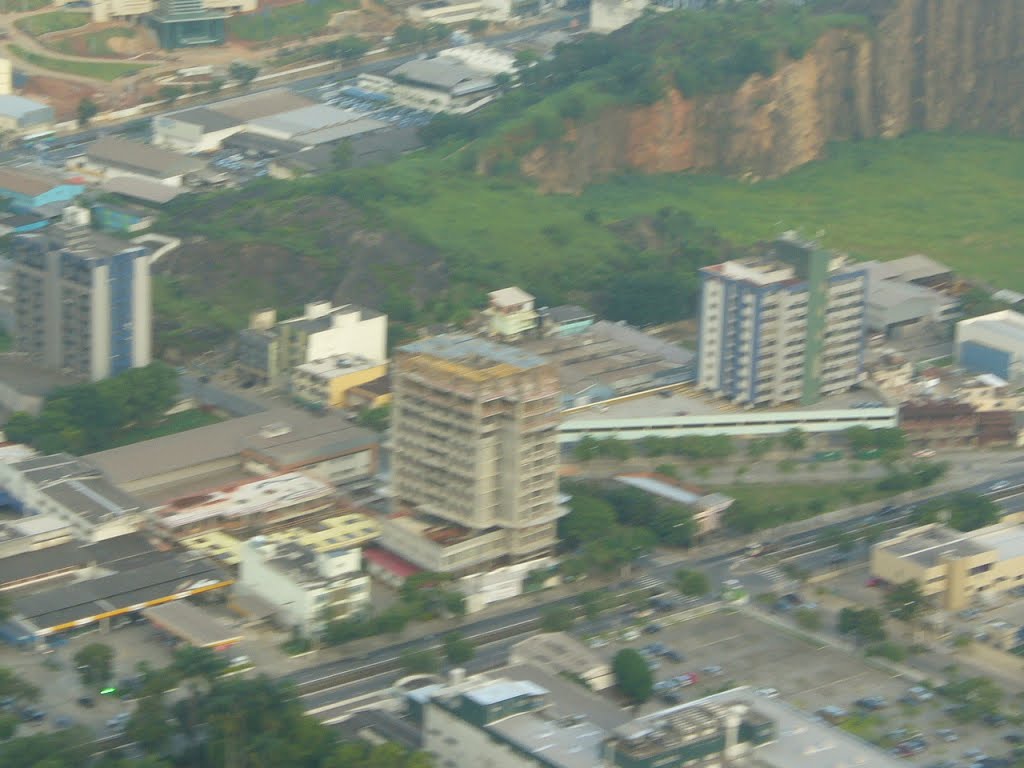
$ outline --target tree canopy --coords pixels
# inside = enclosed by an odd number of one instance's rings
[[[616,685],[622,694],[634,702],[641,703],[650,698],[653,688],[653,677],[647,662],[639,652],[633,649],[627,648],[618,652],[614,657],[612,667]]]
[[[919,615],[926,606],[920,584],[914,580],[909,581],[894,585],[885,596],[884,603],[886,609],[892,616],[903,621],[911,621]]]

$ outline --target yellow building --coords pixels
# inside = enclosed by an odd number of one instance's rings
[[[517,287],[512,286],[489,293],[489,306],[483,313],[488,319],[488,332],[490,336],[512,341],[536,330],[539,323],[539,315],[534,307],[535,297]]]
[[[961,610],[981,601],[991,600],[1014,587],[1024,586],[1024,526],[1009,520],[964,534],[936,523],[911,529],[873,547],[871,555],[871,575],[894,585],[914,579],[921,587],[923,592],[937,607],[951,611]]]
[[[364,546],[380,537],[380,532],[376,522],[368,516],[356,512],[327,518],[304,526],[290,528],[266,534],[268,540],[280,542],[291,542],[308,547],[319,553]],[[198,552],[230,566],[238,566],[241,560],[242,541],[232,535],[219,531],[211,531],[181,539],[180,543],[189,550]]]
[[[342,355],[322,359],[299,365],[294,368],[291,378],[291,392],[298,399],[323,408],[343,408],[349,406],[347,394],[353,389],[385,377],[387,373],[387,364],[370,361],[363,357],[352,355]]]

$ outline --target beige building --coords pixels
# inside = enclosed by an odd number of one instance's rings
[[[291,393],[298,399],[321,408],[340,408],[349,407],[348,394],[351,390],[384,377],[387,373],[387,365],[379,361],[372,361],[358,355],[338,355],[302,364],[293,369],[291,376]]]
[[[488,333],[493,337],[499,337],[504,340],[514,340],[537,329],[539,322],[539,316],[534,307],[535,297],[517,287],[512,286],[489,293],[489,306],[483,313],[488,319]]]
[[[563,632],[552,632],[534,635],[514,645],[511,650],[509,660],[511,664],[531,664],[540,668],[551,675],[565,675],[583,682],[592,690],[601,691],[614,686],[614,677],[610,665],[575,638]]]
[[[1004,522],[962,534],[938,523],[911,529],[873,547],[870,566],[872,575],[894,585],[912,580],[920,584],[923,592],[936,606],[949,611],[960,610],[980,601],[992,600],[1004,592],[1024,584],[1024,528],[1015,521]]]
[[[449,533],[419,538],[433,550],[455,540],[468,547],[477,536],[494,541],[493,550],[499,560],[520,561],[548,553],[556,543],[555,523],[565,512],[559,500],[557,431],[560,395],[556,370],[541,358],[504,346],[466,335],[444,335],[408,344],[398,350],[393,365],[392,490],[396,512],[412,510],[418,517],[440,523]],[[425,568],[420,553],[395,549],[397,554]],[[467,566],[481,563],[479,554],[467,558]],[[388,526],[381,530],[388,547]],[[404,547],[410,532],[402,530]]]

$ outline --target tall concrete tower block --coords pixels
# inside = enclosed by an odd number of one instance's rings
[[[0,58],[0,95],[9,95],[13,93],[13,73],[11,61],[6,58]]]

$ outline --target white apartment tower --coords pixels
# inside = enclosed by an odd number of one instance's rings
[[[392,488],[396,507],[454,525],[472,534],[500,534],[499,558],[517,561],[549,552],[556,542],[555,523],[565,511],[559,504],[557,428],[560,410],[559,382],[554,367],[540,358],[508,346],[465,335],[444,335],[408,344],[397,351],[393,363]]]
[[[861,377],[865,339],[866,271],[847,264],[845,257],[820,250],[789,235],[773,243],[764,256],[727,262],[703,268],[697,379],[698,387],[739,404],[750,406],[768,406],[795,401],[810,405],[823,397],[850,389]]]

